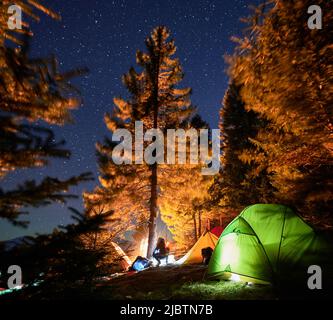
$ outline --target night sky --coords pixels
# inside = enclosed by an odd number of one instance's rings
[[[95,143],[102,140],[108,132],[103,121],[104,114],[111,111],[113,97],[126,94],[121,82],[121,77],[131,66],[135,66],[135,53],[137,49],[144,49],[144,40],[157,25],[165,25],[170,29],[178,50],[176,55],[180,58],[185,74],[182,86],[189,86],[193,88],[192,103],[198,107],[199,112],[212,128],[217,128],[219,107],[228,83],[223,56],[232,53],[234,45],[230,38],[234,35],[240,35],[245,25],[238,19],[249,15],[248,5],[258,5],[261,0],[221,0],[217,1],[183,0],[71,0],[47,1],[43,3],[62,14],[62,21],[58,22],[42,15],[40,24],[32,24],[34,35],[32,43],[32,56],[48,56],[55,53],[59,60],[62,71],[84,66],[89,68],[90,72],[87,76],[78,78],[75,82],[82,91],[84,102],[82,108],[74,112],[75,124],[62,127],[52,127],[58,140],[64,138],[67,142],[67,146],[72,152],[71,160],[53,160],[47,168],[17,171],[0,182],[3,189],[13,189],[18,183],[28,179],[35,179],[39,181],[47,175],[64,179],[90,170],[97,177],[97,170],[95,154]],[[0,220],[0,241],[24,235],[49,232],[58,225],[71,223],[70,213],[66,207],[70,205],[82,210],[82,200],[78,198],[63,206],[59,204],[37,209],[28,209],[32,213],[23,219],[29,218],[31,222],[28,229],[15,228]],[[80,187],[71,189],[73,193],[80,195],[83,190],[92,191],[97,182],[82,183]]]

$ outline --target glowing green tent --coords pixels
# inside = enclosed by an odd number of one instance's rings
[[[227,279],[259,283],[276,283],[284,279],[288,281],[296,275],[307,276],[308,267],[313,264],[320,265],[325,264],[332,251],[330,245],[288,207],[282,205],[258,204],[247,208],[227,226],[219,239],[210,261],[206,275],[207,279]]]

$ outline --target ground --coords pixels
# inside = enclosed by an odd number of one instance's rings
[[[168,266],[152,268],[133,274],[124,274],[107,281],[100,282],[96,294],[107,299],[148,300],[178,299],[209,300],[213,299],[226,300],[231,300],[276,299],[273,290],[270,286],[249,286],[242,283],[237,283],[229,281],[203,281],[206,266],[198,265],[190,265],[186,266]]]
[[[325,273],[325,277],[323,281],[324,285],[322,290],[310,290],[304,287],[306,283],[301,286],[294,287],[290,282],[284,286],[279,288],[268,285],[248,285],[244,283],[231,281],[204,281],[204,277],[207,267],[202,265],[169,265],[160,267],[152,267],[146,270],[140,272],[124,273],[96,279],[93,284],[88,286],[78,285],[71,287],[56,286],[50,291],[46,288],[40,288],[40,286],[32,287],[28,290],[18,290],[17,292],[0,296],[0,301],[25,300],[31,298],[37,300],[65,300],[69,299],[98,300],[125,300],[129,301],[134,300],[286,300],[301,300],[306,299],[312,300],[331,299],[331,295],[333,288],[333,275]]]

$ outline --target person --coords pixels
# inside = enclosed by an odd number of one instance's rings
[[[213,252],[213,249],[210,247],[206,247],[201,250],[201,254],[203,259],[202,262],[207,265],[208,265]]]
[[[159,266],[161,262],[161,258],[162,259],[166,258],[166,263],[168,263],[168,259],[169,249],[166,244],[165,239],[160,237],[157,242],[156,248],[155,249],[153,253],[153,257],[157,260],[158,264],[157,266]]]

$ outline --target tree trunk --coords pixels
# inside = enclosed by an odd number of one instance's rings
[[[198,239],[197,230],[196,216],[194,212],[193,216],[194,230],[195,241],[196,243]]]
[[[223,219],[221,214],[219,218],[220,222],[220,226],[223,227]]]
[[[149,258],[153,255],[154,246],[156,242],[156,219],[158,211],[157,204],[157,165],[156,163],[152,165],[151,182],[151,187],[150,208],[149,229],[148,243],[147,258]]]
[[[148,244],[147,255],[147,259],[152,257],[155,244],[156,240],[156,218],[158,213],[157,200],[158,195],[157,190],[158,185],[157,170],[157,164],[155,161],[155,164],[151,165],[151,189],[150,206],[149,229]],[[153,112],[153,128],[156,129],[158,128],[158,123],[159,101],[159,82],[160,60],[160,56],[155,57],[156,60],[152,63],[156,66],[153,72],[154,79],[153,80],[153,90],[152,94]]]
[[[206,224],[206,228],[205,229],[206,231],[210,231],[211,229],[210,224],[210,220],[208,217]]]
[[[199,236],[197,237],[200,237],[202,233],[202,227],[201,216],[201,212],[200,210],[198,215],[199,223],[198,234]]]

